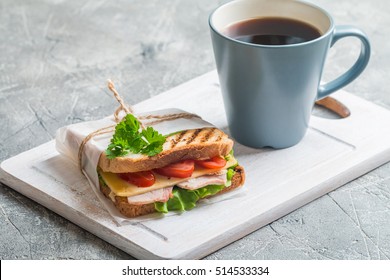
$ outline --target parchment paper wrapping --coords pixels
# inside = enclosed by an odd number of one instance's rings
[[[96,195],[110,214],[119,225],[124,224],[130,220],[133,221],[135,220],[127,218],[121,214],[113,204],[111,200],[106,198],[100,191],[97,171],[97,167],[100,155],[107,147],[114,132],[93,137],[88,141],[84,148],[82,160],[82,164],[83,172]],[[101,128],[116,124],[113,115],[100,120],[79,123],[60,128],[57,132],[56,137],[56,148],[58,152],[70,159],[77,165],[79,161],[78,156],[79,148],[84,138],[93,132]],[[199,118],[194,117],[190,119],[183,118],[164,121],[151,126],[164,136],[178,131],[209,127],[214,127],[213,125]],[[152,112],[137,113],[137,117],[149,115],[161,115],[181,113],[186,113],[178,109],[166,109]],[[149,126],[148,123],[151,123],[157,119],[151,119],[143,122],[144,126]],[[136,157],[141,155],[131,155]]]

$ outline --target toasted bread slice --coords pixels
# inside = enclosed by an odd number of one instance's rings
[[[144,155],[136,155],[132,154],[127,156],[119,157],[112,159],[108,159],[104,151],[99,160],[99,167],[105,172],[119,173],[144,171],[162,167],[175,162],[187,159],[205,159],[217,156],[225,156],[230,152],[233,146],[233,141],[222,131],[216,128],[203,128],[184,131],[167,137],[166,141],[163,146],[163,151],[157,155],[151,157]]]
[[[127,197],[123,197],[115,196],[115,200],[114,204],[119,211],[125,216],[131,218],[156,212],[154,205],[154,203],[152,203],[141,205],[134,205],[128,203]],[[235,168],[235,173],[232,178],[232,182],[230,186],[225,188],[216,195],[230,191],[239,187],[243,185],[245,180],[245,174],[244,170],[240,165]],[[109,199],[111,191],[110,188],[106,185],[100,179],[100,189],[105,196]]]

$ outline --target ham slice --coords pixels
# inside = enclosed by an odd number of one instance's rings
[[[166,187],[168,188],[164,188],[155,190],[142,194],[130,197],[127,197],[128,202],[129,204],[138,205],[142,205],[157,202],[165,202],[169,200],[172,196],[172,191],[173,187]]]
[[[193,190],[201,188],[208,185],[225,185],[227,181],[226,170],[224,171],[226,172],[219,172],[215,174],[202,176],[196,178],[192,178],[184,182],[178,183],[177,186],[184,189]]]
[[[222,170],[212,174],[190,179],[186,181],[177,184],[177,186],[184,189],[193,190],[209,185],[225,185],[227,181],[226,170]],[[134,205],[141,205],[148,204],[156,202],[165,202],[169,200],[173,196],[172,191],[173,187],[166,187],[135,196],[127,197],[128,203]]]

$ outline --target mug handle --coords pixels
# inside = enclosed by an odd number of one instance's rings
[[[371,50],[369,41],[365,33],[359,29],[355,27],[351,26],[337,26],[335,27],[330,47],[332,47],[339,39],[350,36],[357,37],[361,42],[361,49],[359,57],[351,68],[343,74],[334,80],[325,84],[320,86],[318,90],[317,100],[321,99],[336,91],[351,82],[360,75],[367,65],[370,57]]]

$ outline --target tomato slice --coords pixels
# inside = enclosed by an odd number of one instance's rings
[[[226,164],[227,161],[223,158],[219,156],[215,156],[215,157],[209,159],[203,160],[198,160],[197,159],[196,164],[204,168],[211,169],[218,169],[223,168]]]
[[[155,169],[154,171],[159,174],[168,177],[182,178],[186,178],[191,177],[192,174],[194,170],[194,160],[185,160],[175,163],[171,164],[161,168]]]
[[[139,172],[121,173],[120,172],[119,177],[122,179],[126,181],[139,187],[148,187],[152,186],[155,182],[155,178],[154,174],[150,171],[143,171]]]

